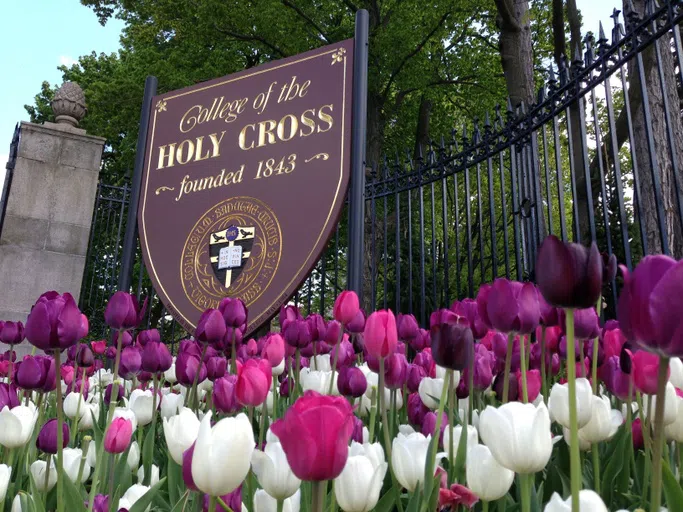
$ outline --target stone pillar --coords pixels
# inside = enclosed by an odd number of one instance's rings
[[[103,138],[87,135],[85,130],[76,127],[86,112],[83,93],[77,84],[67,82],[57,92],[52,104],[57,123],[34,124],[22,122],[17,156],[0,242],[0,320],[12,320],[25,322],[31,307],[40,295],[46,291],[70,292],[78,301],[81,287],[104,142]],[[19,347],[19,357],[26,351],[27,347]]]

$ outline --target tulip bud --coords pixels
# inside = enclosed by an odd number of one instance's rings
[[[227,368],[227,360],[222,357],[212,357],[206,362],[207,370],[207,375],[209,380],[214,381],[219,378],[224,376],[226,372]]]
[[[120,376],[125,379],[131,379],[140,372],[142,361],[142,357],[139,348],[135,346],[130,346],[123,349],[120,356],[119,375]]]
[[[160,342],[154,341],[148,341],[144,346],[141,357],[141,367],[145,372],[156,373],[164,372],[170,368],[172,364],[172,357],[166,345]]]
[[[0,342],[11,345],[18,345],[24,338],[24,326],[22,322],[4,321],[6,322],[0,322]]]
[[[335,301],[333,309],[333,317],[339,322],[346,325],[352,322],[358,313],[360,309],[359,299],[357,295],[354,291],[342,291],[338,296]]]
[[[367,388],[367,379],[361,370],[356,367],[348,367],[340,370],[337,382],[338,389],[340,394],[346,396],[351,396],[356,398],[362,396],[365,392]]]
[[[325,321],[320,314],[310,314],[306,319],[307,323],[308,323],[311,336],[313,342],[325,341],[326,332],[326,328]]]
[[[57,419],[51,419],[46,422],[41,429],[36,440],[36,445],[38,449],[46,453],[56,454],[58,450],[57,439],[57,432],[58,424]],[[69,428],[66,423],[62,423],[62,448],[68,446],[69,440]]]
[[[382,448],[379,443],[369,444],[352,443],[347,462],[342,472],[334,481],[334,492],[340,508],[346,512],[365,512],[374,508],[377,504],[382,486],[388,467]]]
[[[282,332],[286,329],[286,325],[289,321],[298,320],[302,318],[300,313],[297,307],[292,305],[284,306],[284,305],[280,307],[279,321]]]
[[[617,260],[615,254],[610,254],[603,252],[601,254],[603,262],[603,283],[606,284],[610,283],[611,281],[615,279],[617,271]]]
[[[641,350],[635,353],[632,358],[634,384],[637,390],[644,394],[657,395],[657,378],[659,362],[659,356],[652,353]],[[670,370],[667,370],[667,380],[669,374]]]
[[[405,355],[397,353],[394,353],[385,360],[385,384],[388,389],[401,389],[406,382],[407,376],[408,364]]]
[[[93,512],[109,512],[109,495],[98,494],[94,497],[93,504]],[[84,503],[84,507],[87,508],[90,503],[86,500]]]
[[[490,449],[484,445],[477,444],[468,451],[468,459],[472,462],[466,465],[466,471],[467,483],[471,490],[484,501],[491,502],[495,501],[506,495],[511,487],[514,480],[514,472],[500,465],[493,456]]]
[[[556,383],[551,389],[550,396],[548,400],[548,409],[551,419],[559,423],[566,428],[570,428],[569,411],[569,404],[568,385]],[[585,378],[576,378],[576,395],[573,400],[576,402],[577,416],[577,423],[580,429],[590,421],[592,412],[592,400],[593,396],[590,382]]]
[[[285,349],[284,340],[280,334],[269,334],[263,346],[262,353],[262,357],[267,360],[273,368],[279,366],[283,361],[285,354]]]
[[[78,345],[78,348],[75,360],[77,364],[81,367],[90,367],[94,362],[94,357],[92,352],[90,348],[87,344]]]
[[[105,435],[104,442],[104,449],[109,453],[115,454],[124,452],[130,444],[133,431],[131,422],[125,418],[120,417],[113,419]]]
[[[574,330],[575,338],[582,339],[591,339],[596,337],[600,334],[599,320],[595,308],[592,307],[588,308],[574,310]],[[566,327],[566,316],[563,309],[560,313],[560,324],[564,330]]]
[[[284,332],[284,340],[291,346],[297,348],[301,348],[306,346],[311,343],[312,339],[309,324],[304,320],[295,320],[288,322]]]
[[[256,406],[260,405],[266,400],[272,381],[272,373],[270,365],[267,361],[263,360],[256,361],[252,359],[245,362],[238,370],[238,377],[236,385],[236,395],[239,402],[244,405],[251,406]]]
[[[146,329],[148,330],[143,330],[139,332],[136,338],[137,344],[144,347],[147,343],[152,342],[160,343],[161,339],[159,331],[156,329]]]
[[[196,377],[196,382],[199,383],[203,382],[207,377],[207,369],[205,364],[201,361],[201,357],[188,351],[184,352],[180,352],[176,359],[175,368],[176,377],[179,383],[188,387],[193,385]]]
[[[47,366],[37,357],[27,356],[20,362],[15,364],[15,371],[14,382],[20,387],[27,390],[42,389],[45,384],[49,367],[49,362]],[[2,407],[2,400],[0,397],[0,410]],[[0,390],[0,395],[3,393]]]
[[[252,456],[252,468],[262,488],[271,496],[279,500],[283,500],[293,495],[299,488],[301,484],[301,480],[294,475],[290,467],[285,453],[280,442],[274,442],[268,441],[263,451],[255,450]]]
[[[221,311],[214,309],[207,309],[202,314],[198,322],[195,332],[195,337],[199,342],[214,344],[221,342],[224,338],[226,333],[226,322]]]
[[[410,314],[398,314],[397,321],[397,331],[399,339],[409,342],[420,334],[420,329],[414,315]]]
[[[358,334],[363,332],[365,325],[366,321],[366,317],[365,312],[360,308],[354,317],[349,323],[345,325],[346,328],[349,333]]]
[[[599,494],[592,490],[584,489],[579,491],[579,499],[578,510],[594,512],[608,512],[608,510]],[[544,512],[563,512],[566,510],[571,510],[571,506],[572,500],[571,496],[565,500],[557,493],[555,491],[552,495],[550,500],[545,507]]]
[[[368,318],[365,324],[364,335],[365,347],[368,353],[377,358],[384,358],[394,353],[398,342],[398,337],[396,323],[394,315],[391,310],[381,310],[372,313]]]
[[[417,393],[421,380],[427,376],[427,373],[423,367],[417,364],[409,364],[408,366],[406,384],[407,384],[407,388],[410,393]]]
[[[508,394],[507,401],[510,402],[517,400],[519,392],[519,384],[515,374],[510,373],[509,377]],[[496,394],[496,398],[500,401],[504,400],[503,394],[504,390],[504,373],[499,373],[495,378],[493,382],[493,390]]]
[[[213,392],[213,400],[217,410],[225,414],[233,414],[240,409],[240,405],[237,399],[236,390],[237,376],[229,374],[227,374],[215,380]]]
[[[184,453],[191,448],[197,437],[199,430],[200,423],[197,417],[191,409],[186,408],[182,408],[179,414],[167,418],[163,418],[163,426],[164,434],[169,453],[176,463],[183,466]]]
[[[452,304],[451,309],[457,316],[466,319],[471,329],[475,339],[481,339],[487,335],[489,329],[481,318],[479,314],[477,300],[467,298],[462,301],[457,301]]]
[[[444,323],[435,325],[431,329],[431,341],[432,355],[436,364],[445,368],[457,370],[462,370],[468,366],[473,356],[473,337],[471,329],[466,325],[451,323]]]
[[[72,296],[68,292],[60,296],[57,292],[51,291],[42,295],[34,305],[28,317],[24,333],[29,342],[38,348],[46,351],[67,349],[88,334],[88,324],[87,319],[79,310]]]
[[[188,449],[183,452],[182,459],[182,471],[183,481],[186,487],[190,490],[199,492],[199,490],[195,484],[192,475],[192,462],[194,453],[195,443],[193,443]]]
[[[137,297],[126,292],[122,291],[117,291],[112,296],[109,301],[105,310],[105,321],[112,329],[121,330],[127,330],[137,327],[140,323],[144,315],[147,303],[146,298],[141,308],[138,302]]]
[[[226,297],[220,302],[218,310],[222,313],[225,323],[227,327],[242,329],[242,326],[246,326],[248,311],[246,306],[242,300],[238,298],[234,298]]]
[[[423,435],[428,436],[433,435],[436,427],[437,415],[434,411],[430,411],[425,414],[421,427],[421,431]],[[440,427],[439,436],[439,445],[443,444],[444,431],[448,423],[448,417],[445,411],[442,415],[442,419]]]

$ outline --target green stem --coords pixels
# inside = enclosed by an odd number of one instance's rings
[[[85,374],[82,379],[80,388],[76,414],[74,421],[73,427],[72,446],[77,446],[76,442],[76,437],[78,433],[80,418],[80,414],[81,402],[83,398],[84,389],[85,383]]]
[[[52,454],[47,453],[46,465],[46,469],[44,481],[45,497],[45,504],[47,508],[47,496],[49,491],[48,490],[49,475],[52,459]]]
[[[335,347],[332,368],[332,372],[330,380],[330,383],[328,391],[328,395],[331,395],[333,391],[334,383],[335,382],[334,375],[336,371],[338,359],[339,349],[339,344]]]
[[[570,466],[571,482],[572,512],[579,512],[579,494],[581,487],[581,473],[576,399],[576,363],[574,333],[574,310],[567,307],[566,313],[567,364],[568,384],[569,419],[570,419]]]
[[[277,505],[276,512],[283,512],[283,506],[284,500],[278,499],[277,501]]]
[[[521,367],[522,387],[522,393],[523,403],[527,404],[529,400],[528,395],[527,377],[526,366],[526,357],[525,350],[526,352],[525,341],[525,337],[521,335],[520,340],[520,363]]]
[[[374,436],[376,420],[377,406],[377,389],[373,387],[371,391],[371,407],[370,414],[369,437],[369,443],[374,443]]]
[[[448,482],[450,486],[455,481],[454,448],[453,431],[455,420],[455,411],[454,398],[455,394],[454,390],[449,390],[448,394],[449,420],[449,436],[448,457],[449,465]],[[461,435],[466,435],[467,426],[465,425]],[[454,370],[448,370],[448,372],[452,372]],[[472,394],[470,389],[470,399]]]
[[[277,419],[278,417],[278,395],[277,384],[278,380],[276,376],[273,376],[272,382],[273,402],[273,420]]]
[[[201,367],[203,363],[206,353],[209,344],[204,344],[202,351],[201,357],[194,378],[193,383],[190,394],[190,402],[191,406],[196,413],[198,413],[199,407],[199,390],[197,389],[198,383],[198,378],[201,371]]]
[[[598,385],[597,368],[598,364],[599,346],[599,337],[597,337],[593,340],[592,363],[592,370],[591,375],[592,379],[592,388],[593,394],[597,395]],[[600,296],[597,303],[597,313],[598,317],[600,316],[602,303],[602,296]]]
[[[678,470],[679,472],[679,482],[683,483],[683,444],[682,442],[678,442],[677,445]],[[2,510],[1,506],[0,510]]]
[[[265,434],[265,427],[267,412],[267,397],[262,406],[260,419],[259,432],[259,450],[262,445]]]
[[[467,425],[472,425],[473,421],[473,414],[474,406],[473,402],[474,396],[474,363],[475,361],[474,352],[473,352],[470,363],[469,369],[468,390],[469,394],[468,399],[468,412]],[[455,406],[449,402],[449,408],[454,408]],[[453,424],[452,420],[450,423]]]
[[[488,512],[489,510],[489,502],[487,501],[482,501],[482,512]]]
[[[658,382],[657,397],[654,424],[653,468],[651,502],[651,512],[659,512],[661,501],[662,477],[662,448],[664,440],[664,417],[665,393],[668,376],[669,358],[664,356],[660,356],[658,374]]]
[[[60,477],[60,471],[63,467],[63,426],[64,422],[63,415],[63,405],[60,373],[61,363],[61,355],[60,350],[55,350],[55,366],[57,378],[56,391],[57,432],[57,473],[58,477],[57,482],[57,508],[58,512],[64,511],[63,488],[63,478]],[[61,474],[65,477],[65,472]],[[49,467],[46,469],[49,471]]]
[[[230,366],[232,376],[237,374],[236,367],[236,336],[234,328],[233,329],[232,335],[231,352],[231,359]]]
[[[636,395],[636,399],[638,406],[638,414],[641,421],[641,430],[643,435],[644,449],[645,453],[643,473],[643,489],[642,496],[646,499],[648,492],[650,482],[651,466],[651,446],[649,424],[649,416],[646,418],[641,394],[637,390]]]
[[[87,459],[87,454],[90,442],[91,442],[91,437],[86,435],[83,439],[82,448],[82,454],[80,463],[79,468],[78,477],[77,475],[76,485],[80,485],[82,477],[84,470],[85,463]],[[0,512],[2,509],[0,506]]]
[[[325,493],[327,481],[315,481],[311,483],[312,493],[311,512],[323,512],[324,509]]]
[[[391,460],[391,443],[389,433],[386,406],[384,403],[384,396],[385,378],[384,374],[385,370],[384,358],[380,356],[379,363],[379,374],[378,397],[378,406],[381,414],[382,422],[382,428],[387,459],[387,460]]]
[[[514,333],[508,333],[508,341],[505,364],[503,390],[502,404],[508,403],[509,385],[509,378],[511,366],[511,358],[512,354],[514,337]]]
[[[295,356],[296,362],[296,391],[295,398],[303,394],[303,390],[301,386],[300,378],[301,362],[300,349],[296,348]]]
[[[394,435],[395,417],[396,411],[397,391],[398,390],[392,389],[390,393],[390,407],[391,413],[389,423],[389,429],[392,439]]]
[[[217,500],[216,496],[210,496],[209,504],[208,509],[211,512],[215,512],[217,501]]]
[[[592,443],[591,449],[592,455],[593,468],[594,476],[594,490],[600,494],[600,466],[599,451],[599,447],[598,443]]]
[[[546,362],[546,345],[545,338],[546,330],[545,326],[542,326],[541,331],[541,338],[540,342],[541,352],[541,375],[542,391],[544,399],[547,401],[549,397],[548,394],[547,369]]]
[[[531,482],[530,475],[526,474],[520,474],[520,483],[522,512],[530,512],[531,508],[530,490],[530,486]]]

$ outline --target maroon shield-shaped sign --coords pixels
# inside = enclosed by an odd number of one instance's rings
[[[248,334],[270,319],[305,279],[315,265],[339,219],[348,186],[350,171],[353,39],[153,98],[138,216],[143,257],[155,289],[172,315],[192,333],[203,310],[216,307],[224,297],[240,297],[249,308]]]

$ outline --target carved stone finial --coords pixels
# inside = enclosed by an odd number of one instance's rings
[[[64,82],[62,86],[57,90],[51,103],[56,122],[70,125],[76,127],[85,115],[87,110],[84,93],[79,85],[73,82]]]

